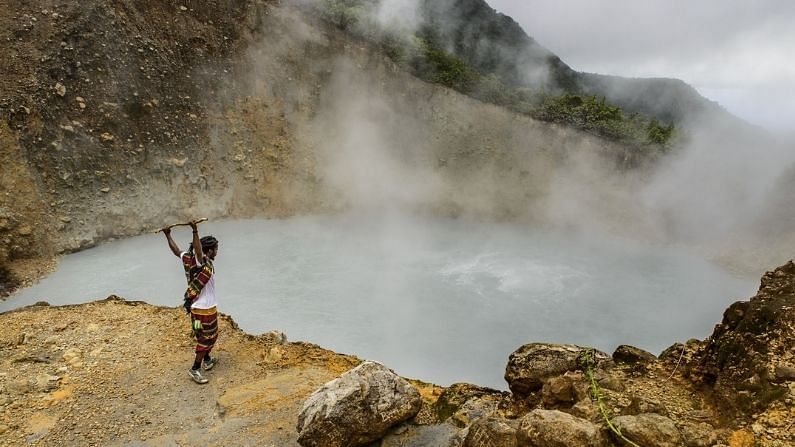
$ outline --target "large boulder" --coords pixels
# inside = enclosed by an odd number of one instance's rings
[[[629,364],[648,363],[657,359],[653,354],[639,348],[628,345],[619,345],[614,352],[612,356],[613,359],[616,363]]]
[[[558,344],[532,343],[523,346],[512,353],[509,358],[504,377],[513,393],[519,396],[526,396],[541,389],[545,380],[552,377],[561,375],[569,371],[580,369],[580,358],[589,350],[594,352],[598,364],[603,364],[611,361],[609,355],[600,351],[569,344]]]
[[[420,393],[405,380],[383,365],[375,362],[365,362],[324,385],[308,398],[299,416],[297,426],[299,444],[306,447],[352,447],[364,445],[383,437],[391,427],[416,415],[421,407]]]
[[[638,445],[645,447],[679,447],[685,445],[682,438],[681,434],[672,420],[662,415],[649,413],[632,416],[621,416],[617,417],[613,420],[613,424],[619,429],[623,436]],[[632,445],[620,439],[616,439],[619,445]]]
[[[548,410],[536,409],[521,418],[517,434],[518,445],[529,447],[606,447],[608,443],[607,438],[600,427],[588,421],[557,410]]]

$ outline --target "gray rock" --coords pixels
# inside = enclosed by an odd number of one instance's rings
[[[668,410],[659,402],[652,399],[639,396],[633,396],[630,404],[624,411],[624,415],[636,415],[648,413],[656,413],[664,416],[668,416]]]
[[[628,345],[621,345],[617,347],[612,356],[613,360],[617,363],[629,364],[644,363],[650,362],[656,360],[656,357],[652,354],[639,348]]]
[[[509,356],[509,360],[504,377],[513,393],[519,396],[526,396],[539,390],[546,379],[564,374],[568,371],[573,371],[579,368],[578,358],[589,349],[574,345],[568,345],[533,343],[521,347]],[[610,357],[606,353],[594,350],[598,364],[604,364],[610,361]]]
[[[425,425],[406,425],[400,426],[400,429],[386,435],[381,442],[380,447],[424,447],[428,446],[449,447],[460,447],[464,441],[460,437],[461,429],[445,422],[441,424]]]
[[[684,423],[681,427],[681,432],[687,446],[688,447],[710,447],[715,445],[719,440],[719,436],[712,426],[706,423]]]
[[[304,404],[297,423],[298,443],[305,447],[352,447],[364,445],[383,437],[391,427],[416,415],[421,405],[420,393],[406,381],[383,365],[375,362],[366,362],[325,384],[311,395]]]
[[[590,422],[560,411],[536,409],[521,418],[517,434],[518,445],[530,447],[604,447],[608,445],[606,437],[600,427]]]
[[[464,442],[464,447],[517,447],[517,421],[511,421],[496,417],[489,417],[478,420],[470,426],[467,436]]]
[[[649,413],[632,416],[621,416],[617,417],[613,420],[613,424],[619,429],[624,436],[640,446],[647,447],[680,447],[685,445],[681,435],[679,431],[672,420],[662,415]],[[615,440],[621,445],[630,445],[618,439]]]
[[[461,430],[451,439],[449,445],[446,447],[462,447],[466,437],[468,435],[469,427]],[[424,447],[426,446],[421,446]]]

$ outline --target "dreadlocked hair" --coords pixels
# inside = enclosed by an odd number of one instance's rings
[[[203,251],[204,252],[212,248],[216,248],[218,244],[218,240],[214,237],[210,235],[211,236],[205,236],[200,239],[200,243]],[[188,252],[192,254],[194,253],[193,241],[191,240],[188,244]]]
[[[206,251],[210,249],[215,248],[218,246],[218,242],[216,238],[210,235],[211,236],[205,236],[200,239],[200,242],[202,247],[202,251]]]

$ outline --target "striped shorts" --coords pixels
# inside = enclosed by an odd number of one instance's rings
[[[196,320],[201,321],[201,329],[194,329],[193,333],[196,343],[195,353],[206,352],[210,352],[214,345],[218,337],[217,308],[213,307],[209,309],[203,309],[191,308],[191,317],[192,329]]]

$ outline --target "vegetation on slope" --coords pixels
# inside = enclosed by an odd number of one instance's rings
[[[648,153],[662,153],[672,146],[676,133],[674,125],[661,123],[657,119],[637,113],[629,113],[606,101],[604,96],[583,93],[578,90],[568,91],[559,89],[560,79],[570,86],[574,85],[568,74],[571,70],[547,51],[519,58],[525,62],[530,58],[564,66],[558,70],[551,70],[552,81],[528,86],[521,83],[515,65],[510,73],[504,62],[504,56],[496,57],[498,51],[493,48],[479,53],[493,56],[474,57],[475,50],[466,46],[466,39],[450,43],[442,25],[431,23],[415,29],[388,29],[380,25],[375,18],[373,9],[377,4],[367,0],[323,0],[317,3],[315,11],[326,21],[343,30],[381,48],[390,58],[416,76],[427,81],[443,85],[483,101],[505,107],[539,120],[572,126],[608,139],[628,144]],[[488,36],[499,36],[501,23],[491,23],[474,30]],[[451,46],[472,57],[466,58],[444,49]],[[535,43],[525,35],[525,39],[515,44],[515,48]],[[517,27],[509,18],[500,15]],[[476,8],[474,14],[480,14]]]

